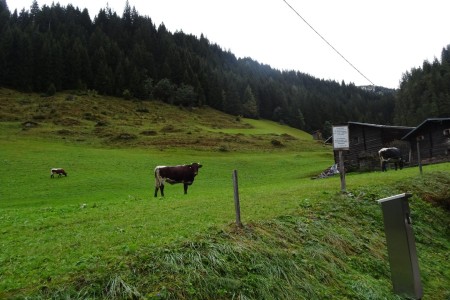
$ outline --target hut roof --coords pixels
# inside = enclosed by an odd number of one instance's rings
[[[348,122],[348,124],[353,124],[363,126],[380,128],[395,129],[407,130],[411,130],[415,128],[414,127],[402,126],[383,125],[377,124],[365,123],[357,122]]]
[[[429,123],[440,123],[446,121],[450,121],[450,118],[429,118],[424,121],[419,125],[416,127],[411,131],[405,135],[402,139],[403,140],[410,138],[413,134],[426,124]]]

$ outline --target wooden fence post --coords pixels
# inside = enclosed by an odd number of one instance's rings
[[[235,170],[234,169],[232,179],[233,177],[234,195],[235,210],[236,216],[236,225],[240,227],[242,227],[240,212],[240,204],[238,186],[238,179],[237,170]]]
[[[423,175],[422,166],[420,151],[420,139],[417,139],[417,150],[418,164],[420,172],[420,175]]]
[[[341,192],[344,193],[346,192],[346,187],[345,170],[343,154],[342,150],[339,150],[339,170],[341,182]]]

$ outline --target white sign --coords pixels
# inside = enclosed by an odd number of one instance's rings
[[[334,150],[349,150],[349,133],[348,126],[333,126],[333,146]]]

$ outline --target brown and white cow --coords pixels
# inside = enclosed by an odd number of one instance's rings
[[[401,155],[401,151],[398,148],[394,147],[390,147],[388,148],[384,148],[380,149],[378,153],[380,158],[381,168],[382,172],[388,171],[386,165],[389,163],[394,163],[396,171],[398,167],[402,169],[404,165],[404,162]]]
[[[172,184],[183,183],[184,187],[184,194],[187,194],[188,186],[193,184],[194,179],[202,165],[198,163],[193,163],[189,165],[165,166],[157,166],[154,171],[155,177],[155,191],[154,195],[156,198],[159,188],[161,192],[161,196],[164,196],[164,186],[165,182]]]
[[[67,174],[64,169],[60,168],[52,168],[51,171],[51,176],[49,177],[54,178],[55,173],[56,174],[58,174],[58,177],[61,177],[62,175],[67,176]]]

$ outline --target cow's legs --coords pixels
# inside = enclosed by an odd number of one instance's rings
[[[382,161],[381,163],[381,167],[382,171],[383,172],[387,171],[387,167],[386,169],[387,162],[386,161]]]
[[[190,186],[186,183],[184,183],[184,194],[187,194],[188,186]]]
[[[154,197],[157,197],[158,190],[160,189],[161,191],[161,196],[164,196],[164,180],[161,180],[163,179],[159,177],[159,174],[155,174],[155,190]]]
[[[164,196],[164,184],[159,184],[161,185],[155,185],[155,190],[154,197],[157,197],[158,191],[159,189],[161,193],[161,196]]]

